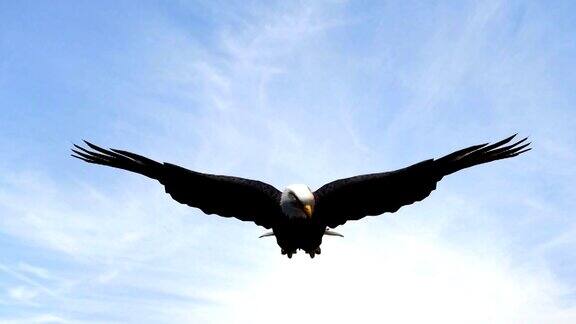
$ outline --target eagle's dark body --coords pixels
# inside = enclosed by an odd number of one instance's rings
[[[299,248],[309,253],[313,252],[316,254],[320,251],[319,248],[322,242],[322,239],[326,229],[326,226],[313,219],[299,219],[293,222],[286,222],[285,224],[273,227],[273,232],[276,239],[277,243],[281,248],[284,253],[295,253]]]
[[[501,159],[513,157],[530,150],[526,138],[509,145],[514,136],[492,144],[483,144],[469,147],[452,153],[438,159],[431,159],[394,171],[362,175],[333,181],[313,192],[308,189],[309,193],[288,192],[290,186],[283,192],[264,182],[236,177],[195,172],[169,163],[161,163],[130,152],[112,149],[108,150],[86,142],[90,150],[75,145],[73,156],[90,163],[105,165],[138,173],[157,180],[165,186],[165,190],[176,201],[200,209],[207,214],[215,214],[225,217],[234,217],[244,221],[250,221],[272,230],[283,253],[291,257],[299,248],[313,256],[319,252],[323,236],[328,233],[327,228],[334,228],[350,220],[357,220],[367,216],[397,211],[401,207],[424,199],[436,188],[436,184],[445,176],[465,168]],[[293,217],[287,210],[308,207],[307,217]]]

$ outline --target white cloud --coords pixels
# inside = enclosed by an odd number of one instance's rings
[[[17,267],[20,271],[33,275],[39,278],[45,279],[49,279],[53,277],[51,275],[50,273],[47,269],[40,267],[31,265],[27,263],[23,262],[20,262]]]
[[[249,323],[266,323],[273,319],[276,323],[315,322],[348,323],[352,322],[373,323],[391,322],[402,323],[440,322],[445,323],[567,323],[576,316],[576,308],[560,307],[556,302],[563,292],[549,273],[525,269],[510,264],[501,247],[493,246],[483,251],[460,248],[442,240],[398,232],[394,229],[381,231],[381,237],[373,236],[348,237],[340,241],[324,242],[324,253],[317,259],[311,260],[305,255],[296,255],[293,260],[269,260],[271,267],[260,273],[255,273],[252,279],[228,292],[223,292],[217,297],[225,303],[216,313],[221,315],[216,322]]]
[[[72,321],[65,320],[64,318],[51,314],[41,314],[37,315],[28,317],[16,318],[9,318],[11,319],[6,318],[2,319],[2,322],[8,324],[31,323],[55,324],[56,323],[72,323]]]
[[[534,197],[528,186],[519,188],[507,181],[520,173],[503,166],[460,175],[464,183],[446,179],[427,201],[402,209],[398,215],[366,220],[337,229],[346,235],[345,239],[326,238],[322,254],[313,260],[299,253],[291,261],[282,256],[273,240],[256,240],[262,230],[245,223],[205,215],[171,201],[159,184],[125,173],[83,164],[86,171],[71,177],[83,183],[67,183],[49,174],[6,168],[0,177],[0,231],[17,242],[25,242],[66,265],[43,264],[17,255],[14,267],[0,268],[19,283],[8,286],[8,296],[23,303],[32,300],[48,309],[47,315],[25,318],[19,322],[67,322],[56,313],[81,323],[86,317],[123,322],[269,323],[316,322],[568,323],[576,320],[576,311],[564,296],[573,289],[555,276],[539,251],[526,250],[527,258],[517,257],[500,219],[505,213],[487,209],[482,203],[530,207],[531,217],[543,219],[536,214],[558,210],[550,202]],[[407,159],[399,148],[423,159],[431,157],[427,151],[468,144],[476,140],[495,139],[476,133],[481,128],[497,134],[515,121],[515,114],[501,109],[509,99],[522,97],[499,92],[500,104],[477,128],[455,125],[434,115],[436,109],[480,68],[492,34],[509,8],[496,1],[470,7],[464,18],[447,16],[463,26],[458,28],[442,25],[444,11],[434,11],[438,27],[421,47],[423,61],[403,81],[415,97],[389,115],[398,126],[369,128],[383,120],[379,104],[358,111],[349,107],[357,96],[374,96],[376,104],[384,100],[378,95],[354,92],[347,87],[366,80],[355,75],[376,72],[340,53],[330,40],[348,21],[344,2],[298,3],[275,9],[254,8],[252,20],[238,22],[238,13],[222,13],[222,17],[234,16],[232,23],[219,26],[218,39],[209,46],[189,37],[188,31],[168,24],[151,33],[154,46],[139,80],[122,91],[131,119],[111,122],[105,135],[123,148],[206,172],[227,173],[261,179],[281,187],[292,182],[305,182],[314,187],[335,177],[388,168]],[[549,137],[537,139],[567,166],[575,159],[568,146]],[[490,66],[485,81],[511,84],[518,79],[518,66],[531,63],[532,56],[513,64],[507,79],[497,78],[499,65]],[[541,157],[513,161],[535,172],[543,170]],[[540,248],[575,245],[568,234],[557,236]],[[521,93],[535,94],[535,83],[525,80]],[[534,121],[541,111],[531,110]],[[489,186],[498,181],[500,191]],[[350,30],[363,21],[354,20]],[[538,78],[537,70],[528,79]]]
[[[8,292],[9,297],[14,299],[18,301],[27,302],[31,300],[38,295],[38,291],[34,289],[24,286],[18,286],[9,289]]]

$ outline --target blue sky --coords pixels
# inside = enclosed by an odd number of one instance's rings
[[[0,323],[268,323],[321,322],[400,323],[572,323],[576,321],[576,225],[573,217],[576,175],[576,94],[573,89],[576,79],[576,4],[572,1],[437,1],[324,1],[1,1],[0,8]],[[292,183],[306,183],[314,189],[335,178],[399,168],[471,145],[496,140],[517,132],[532,139],[534,150],[520,157],[467,170],[445,178],[427,200],[392,213],[339,227],[345,238],[326,238],[321,256],[312,260],[300,253],[289,261],[272,240],[256,239],[265,229],[239,221],[208,216],[171,200],[158,183],[126,172],[84,164],[68,156],[71,144],[86,139],[107,147],[121,148],[197,170],[260,179],[281,188]]]

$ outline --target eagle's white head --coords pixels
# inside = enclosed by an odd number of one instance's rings
[[[314,196],[309,187],[303,184],[294,184],[286,187],[284,191],[282,192],[280,204],[283,211],[290,219],[305,219],[311,217],[314,209],[315,201]]]

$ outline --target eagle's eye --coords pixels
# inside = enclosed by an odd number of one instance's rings
[[[302,202],[300,200],[294,193],[290,192],[289,196],[291,201],[301,207],[303,206]]]

